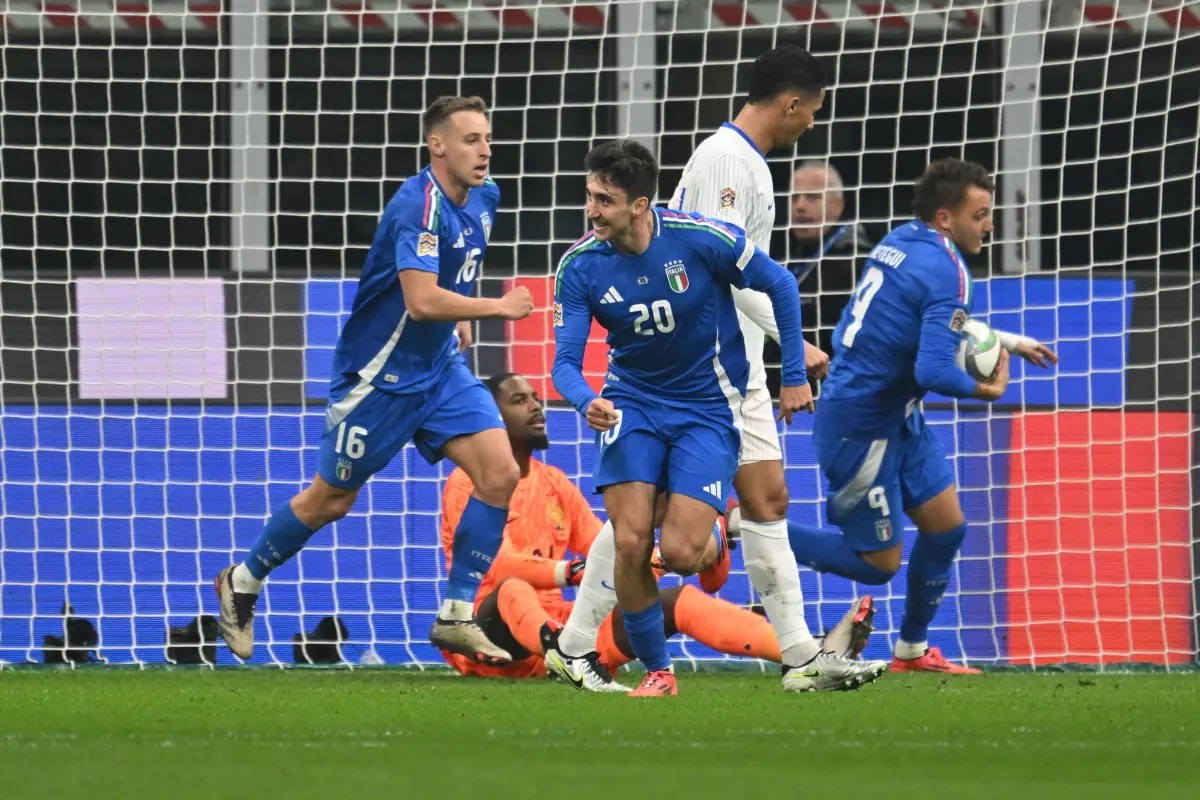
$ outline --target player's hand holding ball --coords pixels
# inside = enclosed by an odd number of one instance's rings
[[[989,380],[981,380],[977,385],[977,396],[989,402],[994,402],[1002,397],[1008,386],[1010,375],[1010,354],[1000,347],[995,369]]]
[[[615,426],[619,421],[620,417],[611,401],[597,397],[589,404],[587,411],[586,418],[589,427],[598,432],[604,432]]]
[[[793,414],[803,410],[813,413],[815,406],[810,383],[798,386],[782,386],[780,390],[779,405],[779,412],[776,419],[785,421],[787,424],[791,424]]]
[[[530,316],[534,308],[532,296],[527,287],[517,286],[506,294],[501,300],[501,317],[508,320],[520,320]]]

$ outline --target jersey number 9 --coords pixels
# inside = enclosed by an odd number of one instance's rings
[[[655,330],[642,327],[653,316],[654,328],[661,333],[671,333],[675,328],[675,322],[669,301],[660,299],[653,302],[649,307],[641,303],[631,305],[629,311],[637,315],[634,321],[634,330],[635,334],[650,336],[654,335]]]
[[[862,327],[865,314],[873,298],[883,283],[884,277],[882,271],[875,267],[871,267],[866,273],[856,290],[854,302],[851,308],[851,324],[847,326],[843,334],[842,343],[847,348],[852,346],[858,332]]]

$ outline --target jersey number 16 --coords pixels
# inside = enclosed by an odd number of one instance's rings
[[[876,267],[871,267],[866,273],[855,292],[853,304],[851,308],[851,322],[846,328],[843,334],[842,343],[847,348],[852,346],[856,336],[863,324],[863,318],[873,298],[883,283],[884,277],[882,271]]]

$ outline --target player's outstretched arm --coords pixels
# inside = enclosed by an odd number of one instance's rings
[[[526,287],[518,286],[499,299],[466,297],[439,287],[437,274],[415,268],[401,270],[400,277],[406,308],[411,318],[417,321],[440,322],[495,318],[518,320],[529,316],[533,309],[532,296]]]

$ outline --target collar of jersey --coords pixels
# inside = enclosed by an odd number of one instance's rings
[[[431,163],[422,170],[427,173],[430,180],[441,194],[443,198],[455,208],[462,209],[466,207],[469,202],[470,194],[472,190],[469,189],[464,203],[460,205],[453,202],[438,181],[432,171]]]
[[[766,161],[766,157],[751,138],[741,129],[729,122],[722,123],[722,128],[727,128],[733,131],[743,138],[765,163]]]
[[[935,234],[936,236],[947,244],[953,256],[965,266],[965,259],[957,245],[950,237],[938,230],[928,223],[919,219],[913,220],[920,225],[924,226],[926,230]]]

